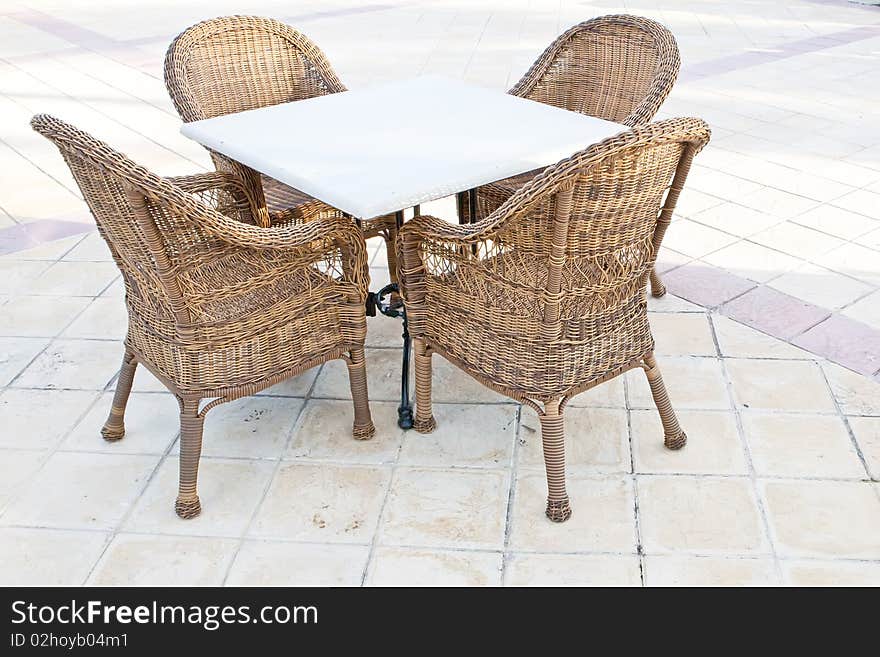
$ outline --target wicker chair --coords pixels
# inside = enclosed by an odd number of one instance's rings
[[[509,92],[514,95],[630,126],[644,124],[652,120],[675,83],[680,65],[679,53],[674,37],[665,27],[647,18],[625,15],[611,15],[592,19],[574,26],[558,37],[544,52],[523,77]],[[486,217],[539,172],[533,171],[480,187],[477,192],[478,217]],[[665,287],[652,269],[651,288],[655,297],[665,294]],[[467,210],[463,205],[459,211],[467,218]]]
[[[229,16],[207,20],[190,27],[175,38],[166,52],[164,73],[166,87],[179,114],[185,123],[242,111],[346,91],[324,54],[310,39],[290,26],[269,18],[242,16]],[[215,152],[210,153],[219,171],[233,171],[248,183],[258,223],[265,226],[281,221],[307,222],[316,218],[342,216],[341,212],[303,193]],[[389,215],[362,222],[363,237],[383,236],[386,242],[390,276],[396,281],[396,266],[394,247],[397,230],[395,215]]]
[[[398,245],[402,265],[401,278],[415,357],[416,397],[415,430],[428,433],[436,427],[431,404],[431,358],[436,352],[487,386],[533,408],[540,417],[549,492],[547,515],[552,521],[565,521],[571,513],[565,486],[563,412],[567,402],[574,395],[637,367],[644,368],[664,429],[666,447],[679,450],[687,439],[675,416],[653,354],[654,342],[648,322],[646,302],[647,279],[695,154],[707,143],[710,133],[705,123],[697,119],[673,119],[635,128],[612,137],[554,165],[530,181],[488,217],[471,225],[455,225],[427,215],[412,219],[401,229]]]
[[[232,174],[219,172],[172,178],[158,177],[89,135],[49,115],[34,116],[31,127],[58,146],[96,220],[99,231],[123,275],[129,319],[125,351],[110,414],[101,432],[108,442],[124,436],[124,414],[137,364],[142,364],[176,395],[180,406],[180,480],[175,512],[185,519],[200,513],[197,478],[205,414],[216,405],[259,391],[331,359],[341,358],[348,364],[354,407],[354,438],[367,440],[374,432],[368,402],[364,349],[366,329],[365,304],[368,282],[366,254],[360,230],[346,218],[328,217],[300,225],[281,222],[270,228],[255,227],[245,185]]]

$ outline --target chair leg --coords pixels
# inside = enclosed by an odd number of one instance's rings
[[[111,442],[119,440],[125,435],[124,416],[131,389],[137,365],[134,355],[126,349],[117,382],[116,389],[109,415],[101,431],[104,440]]]
[[[544,413],[540,417],[543,447],[548,487],[548,498],[546,514],[549,519],[554,522],[563,522],[569,519],[572,513],[565,483],[564,422],[562,413],[559,408],[560,399],[545,403]]]
[[[202,442],[204,419],[199,413],[200,400],[184,399],[179,401],[181,407],[180,416],[180,432],[179,491],[175,506],[175,510],[178,516],[184,519],[194,518],[201,512],[200,502],[197,491],[197,481]]]
[[[665,284],[664,284],[654,268],[652,268],[650,272],[650,287],[652,296],[657,298],[662,297],[666,294],[667,290]]]
[[[398,232],[397,226],[393,228],[389,228],[387,237],[385,237],[388,268],[389,272],[390,282],[395,284],[398,283],[398,264],[395,244]]]
[[[658,365],[652,353],[649,353],[645,358],[645,370],[653,398],[661,419],[664,430],[664,444],[668,449],[675,450],[682,448],[686,444],[687,436],[680,426],[672,406]]]
[[[426,348],[424,341],[420,339],[413,339],[413,346],[415,357],[415,374],[416,410],[413,428],[420,433],[431,433],[436,427],[436,421],[432,412],[432,355]]]
[[[353,437],[357,440],[367,440],[373,437],[375,433],[375,428],[371,418],[369,403],[364,349],[360,348],[350,351],[350,357],[347,361],[349,372],[350,385],[354,406]]]

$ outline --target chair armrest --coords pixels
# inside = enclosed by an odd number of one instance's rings
[[[194,195],[199,201],[218,211],[230,216],[234,216],[240,221],[250,224],[255,224],[254,215],[255,201],[245,183],[237,175],[227,172],[215,171],[215,172],[169,177],[164,179],[188,193]]]

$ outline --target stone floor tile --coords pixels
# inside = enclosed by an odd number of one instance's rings
[[[567,405],[568,408],[587,407],[626,408],[626,402],[624,380],[624,376],[618,376],[612,379],[576,395],[570,399]]]
[[[775,337],[766,334],[722,315],[712,315],[711,317],[721,354],[729,358],[796,359],[815,359],[814,355]]]
[[[716,356],[716,349],[708,317],[704,314],[686,313],[649,313],[649,319],[651,330],[656,342],[655,353],[659,356],[671,355],[676,356],[692,355],[703,356]]]
[[[627,424],[627,415],[625,409],[583,408],[566,407],[564,414],[566,441],[566,467],[570,472],[587,473],[615,473],[630,472],[631,462]],[[544,465],[540,420],[534,412],[523,407],[519,437],[518,466],[543,471]]]
[[[486,549],[500,549],[503,545],[510,476],[505,471],[487,470],[433,470],[418,468],[397,468],[384,511],[379,537],[381,544],[402,546],[409,545]]]
[[[772,414],[756,412],[743,412],[742,417],[743,428],[749,447],[757,476],[780,477],[864,478],[866,473],[843,421],[835,416]]]
[[[502,556],[500,552],[454,551],[377,547],[365,581],[368,586],[496,586],[501,584]]]
[[[0,553],[3,557],[0,561],[0,586],[79,586],[84,583],[93,565],[101,554],[108,539],[108,534],[92,531],[75,531],[44,529],[0,528]]]
[[[861,322],[868,325],[877,330],[880,330],[880,290],[867,296],[846,307],[842,312],[843,315]]]
[[[857,558],[880,559],[880,500],[869,484],[860,482],[771,480],[764,482],[761,488],[777,552],[782,557]]]
[[[0,513],[9,501],[13,499],[23,483],[29,480],[42,464],[45,458],[45,453],[40,451],[5,449],[0,452]]]
[[[746,240],[742,240],[706,256],[701,259],[714,266],[719,267],[736,275],[756,282],[763,283],[778,276],[780,273],[795,269],[803,262],[799,259],[776,250]]]
[[[819,367],[814,363],[805,361],[730,359],[725,363],[730,376],[735,404],[743,408],[794,411],[833,412],[835,407]]]
[[[769,286],[796,298],[830,310],[837,310],[852,303],[875,288],[865,283],[857,280],[814,265],[806,265],[793,271],[788,272],[770,282]]]
[[[664,435],[658,412],[651,410],[630,412],[635,469],[640,473],[740,474],[746,474],[748,470],[744,451],[732,412],[698,411],[681,411],[677,413],[681,425],[688,435],[688,442],[682,450],[668,450],[663,443]]]
[[[124,517],[145,486],[158,461],[158,457],[141,455],[117,455],[56,452],[27,484],[21,487],[19,493],[9,505],[0,520],[3,524],[76,529],[113,529]]]
[[[54,297],[22,296],[13,299],[5,306],[0,318],[0,335],[36,337],[54,337],[76,318],[89,304],[89,298],[69,297]]]
[[[880,417],[849,417],[848,421],[857,442],[865,459],[870,475],[876,480],[880,480]]]
[[[675,357],[658,357],[658,363],[670,398],[674,409],[729,409],[730,403],[719,361],[713,358]],[[629,398],[631,408],[655,409],[654,404],[644,371],[636,369],[626,373]]]
[[[646,586],[720,586],[724,587],[739,586],[771,586],[779,584],[777,573],[772,559],[753,558],[730,558],[674,556],[648,556],[645,560]]]
[[[880,383],[833,363],[823,363],[822,368],[834,397],[844,413],[852,415],[859,415],[880,416]]]
[[[256,396],[305,397],[309,392],[321,368],[315,367],[306,371],[299,375],[287,379],[258,393]]]
[[[367,349],[366,354],[366,364],[369,396],[371,401],[399,401],[402,351],[398,349]],[[339,359],[324,364],[313,391],[313,397],[320,398],[351,399],[347,365]]]
[[[304,544],[288,542],[246,540],[237,555],[225,582],[227,586],[360,586],[369,556],[369,546],[334,544]]]
[[[880,586],[880,562],[802,560],[784,560],[781,564],[786,584],[794,586],[825,587],[875,587]]]
[[[66,296],[80,296],[93,297],[98,295],[119,275],[119,271],[113,262],[66,262],[62,261],[54,264],[33,280],[32,284],[26,288],[28,294],[39,295]]]
[[[689,301],[711,308],[717,307],[755,287],[754,282],[728,272],[720,268],[701,263],[692,263],[678,268],[662,277],[670,292]]]
[[[113,393],[104,393],[71,432],[61,446],[63,450],[75,451],[119,453],[164,454],[179,432],[179,407],[175,398],[169,394],[143,393],[132,392],[127,405],[124,420],[126,433],[122,439],[110,442],[103,439],[101,430],[109,414],[113,398]]]
[[[517,551],[563,552],[602,551],[634,553],[636,546],[633,490],[630,478],[623,476],[589,477],[571,475],[567,477],[567,488],[572,508],[572,516],[565,523],[555,523],[546,518],[547,487],[545,475],[541,473],[520,474],[517,478],[509,541],[510,549]]]
[[[666,234],[664,238],[664,243],[667,247],[691,257],[698,258],[714,252],[737,241],[738,237],[687,219],[678,219]]]
[[[510,556],[506,563],[505,584],[509,586],[640,586],[641,582],[639,562],[637,556],[540,554],[518,553]]]
[[[202,458],[199,467],[198,489],[202,510],[200,516],[184,520],[176,515],[174,508],[178,490],[179,463],[177,458],[169,457],[163,462],[129,516],[124,526],[124,530],[142,533],[237,537],[243,534],[257,507],[272,475],[274,463],[238,459],[230,460]]]
[[[41,338],[10,338],[0,337],[0,386],[8,385],[47,345],[49,340]]]
[[[55,446],[87,411],[96,398],[96,393],[82,391],[29,390],[8,389],[0,394],[0,426],[4,426],[0,437],[0,447],[36,449],[47,449]]]
[[[449,467],[463,466],[478,467],[507,467],[512,453],[517,426],[517,407],[512,405],[440,404],[433,404],[433,412],[438,426],[431,434],[421,434],[414,431],[404,432],[402,449],[399,458],[399,463],[406,465]]]
[[[40,388],[102,390],[119,371],[124,351],[123,344],[113,341],[67,340],[55,340],[19,375],[15,382],[15,386]]]
[[[255,517],[249,534],[254,537],[294,539],[298,540],[365,544],[372,540],[390,477],[388,468],[320,464],[284,463],[276,474],[267,494]]]
[[[687,552],[702,554],[735,554],[770,553],[750,480],[741,478],[671,477],[640,476],[638,481],[639,511],[641,534],[646,553]]]
[[[830,317],[794,339],[794,344],[862,374],[869,375],[880,370],[880,331],[860,322],[838,314]]]
[[[725,304],[720,312],[736,321],[778,338],[787,340],[817,324],[829,316],[831,311],[807,302],[800,298],[788,295],[766,286],[760,286]]]
[[[122,340],[125,336],[128,325],[128,314],[125,304],[118,299],[101,297],[93,300],[88,306],[65,330],[62,335],[68,338],[81,338]]]
[[[112,541],[91,574],[87,583],[91,586],[216,586],[221,584],[238,545],[238,540],[228,539],[181,536],[162,536],[135,534],[118,534]]]
[[[836,207],[832,205],[822,205],[794,218],[795,223],[827,233],[845,240],[852,240],[874,229],[877,225],[875,221],[863,215]]]

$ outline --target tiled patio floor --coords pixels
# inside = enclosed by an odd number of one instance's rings
[[[6,2],[0,9],[0,429],[0,584],[557,584],[880,584],[880,30],[880,9],[834,0],[723,3],[685,0],[606,2],[423,2],[377,3],[327,2],[189,3],[141,2],[122,13],[93,2]],[[179,123],[161,82],[162,55],[173,34],[202,17],[246,11],[286,19],[318,41],[350,88],[428,71],[507,89],[562,28],[595,15],[624,11],[658,17],[677,34],[684,63],[680,80],[661,115],[702,115],[714,128],[714,141],[698,159],[662,258],[671,295],[649,303],[661,367],[690,442],[681,453],[667,452],[643,375],[637,371],[576,398],[566,412],[573,519],[557,526],[543,518],[545,491],[537,417],[435,360],[436,434],[399,432],[394,424],[399,364],[399,323],[371,318],[367,363],[377,437],[366,444],[349,439],[351,412],[344,367],[334,362],[253,398],[220,407],[208,415],[200,483],[203,514],[190,522],[175,517],[177,404],[142,370],[135,381],[124,441],[109,445],[99,437],[120,362],[125,321],[121,282],[57,151],[26,126],[31,114],[45,110],[82,126],[157,171],[171,175],[209,168],[205,152],[178,134]],[[387,280],[383,249],[372,242],[374,287]],[[433,209],[450,215],[449,202]]]

